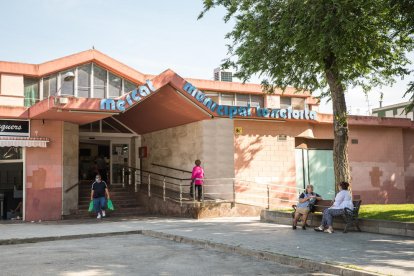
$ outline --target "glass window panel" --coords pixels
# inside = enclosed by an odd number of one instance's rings
[[[305,99],[303,98],[293,98],[291,99],[292,107],[293,109],[297,110],[301,110],[305,109]]]
[[[22,159],[22,148],[18,147],[0,147],[0,160],[17,160]]]
[[[231,106],[235,104],[234,95],[235,94],[221,94],[221,105],[227,105]]]
[[[79,131],[82,132],[100,132],[100,121],[96,121],[91,123],[83,125],[82,124],[79,128]]]
[[[109,72],[109,77],[108,96],[109,98],[118,97],[121,95],[122,89],[122,79],[118,76]]]
[[[237,102],[237,106],[247,106],[250,102],[250,96],[247,94],[237,94],[236,97]]]
[[[280,108],[285,109],[292,107],[291,106],[291,98],[287,97],[280,97]]]
[[[39,101],[39,83],[38,79],[30,78],[26,78],[25,76],[24,81],[24,106],[28,107],[33,105],[34,104]]]
[[[61,91],[60,95],[74,95],[74,79],[70,80],[65,80],[65,77],[67,73],[72,72],[74,75],[74,70],[72,69],[70,70],[68,70],[61,73]]]
[[[251,106],[254,107],[264,107],[264,97],[261,95],[251,95]]]
[[[50,91],[49,84],[50,86],[50,81],[49,77],[45,77],[47,78],[43,78],[43,99],[45,99],[49,97],[50,95]]]
[[[57,90],[57,75],[53,75],[51,76],[50,76],[43,78],[43,99],[45,99],[49,97],[49,96],[53,96],[56,94]]]
[[[211,93],[207,92],[205,93],[207,97],[211,98],[214,102],[218,104],[219,102],[219,94],[217,93]]]
[[[88,64],[78,67],[78,74],[77,78],[78,84],[77,88],[78,90],[78,97],[90,98],[90,90],[91,84],[90,86],[91,78],[90,79],[91,71],[91,64]]]
[[[133,83],[128,81],[129,80],[124,80],[124,93],[128,93],[132,91],[137,88],[137,85]]]
[[[105,98],[105,93],[107,85],[107,71],[104,69],[96,65],[93,66],[94,74],[94,83],[93,87],[94,89],[93,94],[94,98]]]

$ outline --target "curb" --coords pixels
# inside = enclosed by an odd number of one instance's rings
[[[241,255],[248,256],[271,261],[286,265],[294,266],[310,270],[315,272],[318,271],[331,274],[347,276],[363,276],[382,275],[376,273],[344,267],[336,264],[320,263],[307,259],[296,257],[270,252],[250,249],[211,241],[188,238],[181,236],[148,230],[142,230],[142,235],[182,243],[201,246],[212,249],[228,253],[235,253]]]
[[[111,236],[130,235],[133,234],[142,234],[142,230],[134,230],[130,231],[120,231],[116,232],[98,233],[84,234],[72,235],[60,236],[38,237],[18,239],[14,239],[0,240],[0,246],[5,245],[12,245],[32,243],[52,241],[67,240],[81,239],[90,238],[102,237]]]

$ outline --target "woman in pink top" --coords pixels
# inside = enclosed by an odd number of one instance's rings
[[[201,166],[201,162],[200,160],[196,160],[195,162],[195,166],[192,171],[192,175],[191,179],[192,179],[190,190],[190,195],[192,199],[194,195],[193,192],[193,188],[195,185],[196,191],[197,189],[198,201],[201,201],[202,195],[202,188],[204,175],[204,171],[202,167]]]

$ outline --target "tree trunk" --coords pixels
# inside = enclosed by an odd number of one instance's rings
[[[345,103],[344,87],[340,80],[340,76],[335,64],[335,58],[332,53],[325,61],[325,71],[326,77],[330,90],[333,108],[334,145],[333,154],[335,180],[336,184],[342,181],[350,182],[350,175],[348,159],[348,123],[346,101]]]

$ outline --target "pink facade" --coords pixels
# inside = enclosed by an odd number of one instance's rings
[[[231,158],[234,154],[234,163],[226,161],[226,165],[230,167],[231,174],[219,177],[236,178],[241,184],[237,188],[241,199],[248,199],[257,193],[245,183],[278,183],[282,185],[272,187],[269,193],[280,202],[273,203],[288,205],[297,198],[298,166],[297,151],[313,148],[325,150],[332,150],[332,114],[317,114],[318,101],[307,92],[297,93],[289,87],[284,94],[279,89],[272,95],[263,94],[261,85],[223,82],[210,80],[184,79],[171,70],[167,70],[156,76],[146,75],[95,50],[90,50],[37,65],[8,62],[0,62],[0,119],[30,121],[30,138],[43,137],[48,139],[47,147],[26,147],[24,161],[25,197],[25,220],[58,220],[77,203],[77,190],[71,190],[78,177],[77,168],[79,160],[73,160],[79,153],[79,126],[109,118],[116,119],[122,127],[130,130],[134,139],[158,131],[169,131],[195,122],[211,120],[207,127],[195,130],[194,137],[203,134],[202,140],[205,144],[206,163],[217,163],[217,155],[225,154]],[[399,203],[414,202],[414,123],[409,120],[351,116],[349,120],[350,128],[349,155],[352,177],[352,193],[361,197],[363,203]],[[129,104],[124,112],[116,109],[104,110],[100,108],[101,98],[92,96],[93,87],[88,87],[87,94],[91,97],[82,97],[75,93],[77,85],[73,84],[73,95],[59,95],[58,90],[46,92],[44,85],[51,75],[60,74],[61,85],[64,70],[70,69],[77,73],[84,64],[98,67],[117,76],[124,85],[128,82],[135,87],[144,85],[148,78],[156,89],[148,95],[142,96],[142,101]],[[204,97],[216,97],[219,93],[240,101],[260,97],[264,100],[260,105],[268,110],[281,110],[281,99],[291,98],[291,106],[301,105],[302,118],[261,116],[258,109],[252,108],[250,118],[237,113],[231,122],[228,114],[224,115],[210,109],[203,101]],[[24,106],[26,94],[25,79],[38,81],[39,94],[29,108]],[[219,144],[221,139],[232,143],[234,137],[234,149],[227,145],[225,150],[214,146],[217,152],[209,153],[209,149],[214,147],[209,141]],[[132,93],[124,90],[116,97],[116,101],[123,101]],[[194,89],[190,92],[183,87],[190,81]],[[305,115],[305,110],[316,114],[317,119]],[[222,118],[232,123],[219,123]],[[202,97],[197,100],[196,93],[201,93]],[[68,147],[64,141],[72,141]],[[65,130],[67,122],[70,126]],[[170,155],[174,155],[173,147]],[[213,140],[210,135],[215,135]]]
[[[62,149],[63,121],[53,121],[31,120],[31,136],[37,135],[43,137],[48,137],[50,141],[47,148],[26,148],[26,221],[39,220],[57,220],[61,219],[62,211],[62,164],[63,160]]]

